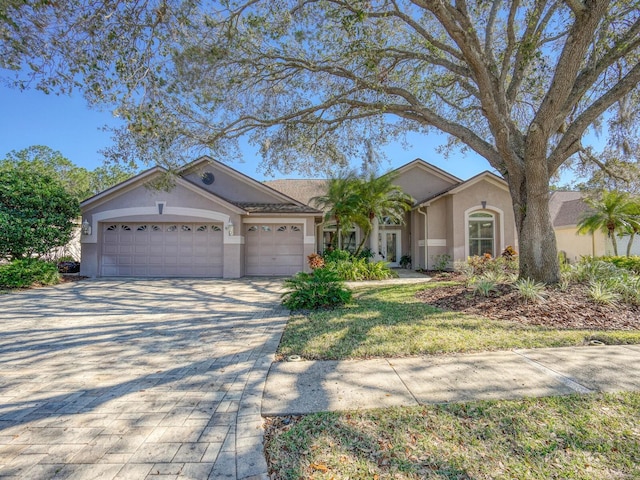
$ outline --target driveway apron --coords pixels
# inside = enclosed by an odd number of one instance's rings
[[[125,279],[84,281],[0,296],[0,478],[59,479],[120,479],[168,478],[267,479],[260,408],[265,379],[286,322],[286,314],[279,305],[281,281],[272,279],[232,280],[142,280]]]

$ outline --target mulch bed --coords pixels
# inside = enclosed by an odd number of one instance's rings
[[[572,286],[565,292],[551,288],[547,289],[548,297],[544,302],[537,304],[525,303],[509,285],[497,285],[498,291],[487,297],[476,295],[462,283],[454,285],[431,288],[417,293],[416,297],[427,304],[445,310],[467,313],[493,319],[512,321],[528,325],[539,325],[553,328],[568,329],[629,330],[640,330],[640,307],[620,303],[616,305],[599,305],[589,299],[583,286],[577,285]]]
[[[71,274],[61,274],[60,284],[61,283],[67,283],[79,281],[89,278],[90,277]]]

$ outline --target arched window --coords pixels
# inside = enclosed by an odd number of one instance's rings
[[[487,253],[495,257],[495,218],[493,214],[486,212],[477,212],[469,215],[468,228],[469,249],[468,256],[482,256]]]

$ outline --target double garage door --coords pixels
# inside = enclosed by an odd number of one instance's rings
[[[224,260],[223,245],[223,224],[185,223],[113,223],[102,225],[102,241],[100,263],[100,276],[163,277],[222,277]],[[304,269],[303,224],[250,224],[244,226],[245,244],[245,276],[289,276]]]
[[[101,276],[168,277],[223,277],[223,224],[184,223],[119,223],[102,225]]]

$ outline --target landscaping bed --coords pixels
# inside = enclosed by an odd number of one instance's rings
[[[596,303],[589,298],[584,285],[572,285],[565,291],[550,288],[546,290],[547,299],[540,303],[524,302],[510,285],[496,285],[496,291],[486,297],[475,293],[463,283],[450,285],[440,285],[436,288],[425,289],[416,294],[417,298],[427,304],[440,309],[482,316],[488,318],[519,323],[525,325],[534,325],[564,329],[629,330],[640,330],[640,306],[623,303],[612,305],[603,305]]]
[[[477,313],[453,310],[449,304],[436,307],[425,302],[425,298],[467,296],[464,285],[458,282],[449,282],[446,276],[428,283],[356,288],[352,303],[339,308],[294,314],[289,319],[278,350],[278,359],[282,360],[291,355],[298,355],[307,360],[332,360],[392,357],[431,354],[443,354],[526,348],[533,348],[587,345],[595,340],[608,344],[627,344],[640,343],[640,329],[631,327],[631,320],[618,327],[603,320],[577,327],[574,319],[568,324],[549,319],[547,323],[527,322],[520,318],[521,314],[506,318],[489,318],[486,314],[494,310],[488,306],[484,308],[477,302]],[[483,297],[460,299],[460,301],[495,303],[505,310],[505,316],[511,316],[520,302],[512,299],[510,304],[497,297]],[[567,306],[577,317],[584,306],[575,303],[575,307]],[[607,306],[603,309],[609,319],[609,312],[618,307]]]

